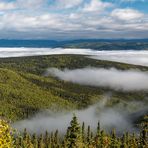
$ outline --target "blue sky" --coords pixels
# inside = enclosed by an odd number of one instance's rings
[[[92,38],[148,38],[148,0],[0,0],[0,38],[19,39],[47,39],[64,40],[69,39]]]

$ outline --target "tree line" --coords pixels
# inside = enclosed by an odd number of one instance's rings
[[[48,133],[46,130],[45,134],[40,134],[40,135],[33,133],[35,134],[30,134],[25,128],[23,133],[17,133],[17,132],[12,130],[12,129],[7,122],[1,119],[0,122],[0,148],[147,148],[148,146],[148,124],[147,122],[143,122],[141,132],[138,134],[131,134],[127,132],[122,135],[118,135],[115,130],[112,130],[110,134],[106,133],[105,131],[100,128],[100,124],[98,121],[98,125],[95,133],[91,130],[90,126],[85,127],[85,122],[81,125],[80,125],[76,116],[74,115],[70,123],[70,125],[67,129],[66,134],[62,136],[61,135],[57,129],[55,132]]]

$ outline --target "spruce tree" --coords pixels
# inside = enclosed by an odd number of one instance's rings
[[[119,145],[118,142],[116,135],[115,129],[114,129],[111,134],[111,143],[110,147],[113,148],[117,148],[121,146]]]
[[[82,147],[82,143],[81,132],[80,126],[78,122],[77,118],[74,114],[72,121],[70,123],[70,127],[68,128],[67,143],[67,147],[70,148],[81,148]]]
[[[136,140],[135,134],[133,133],[130,145],[131,147],[132,148],[138,147]]]
[[[54,140],[53,131],[52,133],[51,131],[50,142],[52,146],[54,142]]]
[[[28,135],[27,142],[27,147],[30,148],[34,148],[34,145],[32,144],[31,137],[32,136]]]
[[[104,140],[105,134],[103,130],[102,129],[100,136],[100,148],[104,148],[105,147]]]
[[[38,141],[38,148],[44,148],[44,146],[43,135],[41,134]]]
[[[98,122],[97,129],[97,133],[99,137],[100,135],[100,122]]]
[[[128,132],[127,131],[126,134],[126,143],[129,148],[130,136]]]
[[[82,139],[84,143],[85,141],[85,123],[83,121],[82,128]]]
[[[127,143],[126,144],[127,140],[126,142],[126,136],[127,135],[123,134],[122,141],[121,148],[128,148]]]
[[[45,133],[45,142],[46,148],[50,147],[49,146],[50,141],[49,140],[49,134],[47,130]]]
[[[32,143],[34,147],[34,148],[38,148],[38,142],[36,134],[34,133],[32,136]]]
[[[58,145],[59,143],[58,135],[58,131],[57,129],[54,135],[54,141],[55,145]]]
[[[147,134],[148,134],[146,129],[144,129],[142,130],[140,136],[141,134],[140,138],[141,140],[140,141],[140,145],[144,146],[148,146],[147,143],[148,137],[147,139]]]
[[[23,140],[27,140],[28,132],[27,134],[27,129],[25,127],[23,134]]]
[[[87,133],[87,143],[90,144],[91,134],[90,126],[88,126]]]
[[[98,147],[100,144],[101,133],[100,128],[100,122],[98,122],[97,129],[97,133],[95,139],[96,146]]]

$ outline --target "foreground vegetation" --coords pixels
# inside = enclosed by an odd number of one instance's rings
[[[135,134],[133,133],[132,135],[127,132],[122,135],[116,135],[116,133],[114,129],[110,134],[106,133],[105,132],[105,131],[100,129],[100,125],[98,122],[98,126],[96,132],[92,132],[90,126],[86,127],[84,121],[81,127],[79,123],[76,116],[73,116],[73,118],[70,123],[70,125],[65,132],[65,136],[60,134],[57,129],[55,132],[50,133],[46,132],[43,136],[43,134],[39,135],[34,133],[35,134],[29,134],[26,129],[25,129],[23,133],[19,134],[15,132],[13,132],[6,122],[4,120],[0,120],[0,133],[4,134],[0,137],[0,147],[3,148],[147,148],[148,146],[148,126],[146,122],[143,123],[143,128],[142,128],[140,133],[139,134]],[[145,120],[148,119],[148,117],[145,117]]]

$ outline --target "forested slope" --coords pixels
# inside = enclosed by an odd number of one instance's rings
[[[42,110],[49,109],[53,111],[70,110],[76,109],[85,108],[97,102],[102,98],[106,92],[112,92],[112,98],[107,105],[113,105],[122,102],[125,106],[128,105],[128,101],[139,100],[143,100],[143,102],[147,103],[146,99],[148,95],[148,91],[139,91],[127,92],[117,91],[107,88],[99,87],[85,86],[64,81],[58,79],[52,76],[45,77],[44,74],[49,67],[54,67],[62,69],[67,68],[71,69],[87,67],[87,66],[108,68],[113,67],[124,70],[129,69],[139,69],[143,71],[148,70],[148,67],[138,66],[113,62],[101,61],[87,58],[87,57],[76,55],[54,55],[50,56],[40,56],[30,57],[12,58],[8,58],[0,59],[0,102],[1,106],[0,110],[0,114],[7,118],[12,120],[16,120],[20,119],[27,118],[38,112]]]
[[[30,114],[33,114],[41,109],[52,108],[52,110],[56,110],[62,108],[66,108],[64,109],[75,107],[71,103],[67,101],[56,95],[52,94],[52,92],[48,91],[45,90],[41,87],[35,84],[24,77],[19,73],[17,73],[13,71],[5,69],[0,69],[0,102],[1,106],[0,109],[0,113],[4,115],[4,116],[14,120],[16,119],[25,118],[29,117]],[[26,77],[31,78],[29,75],[25,74]],[[34,78],[35,80],[35,75]]]

